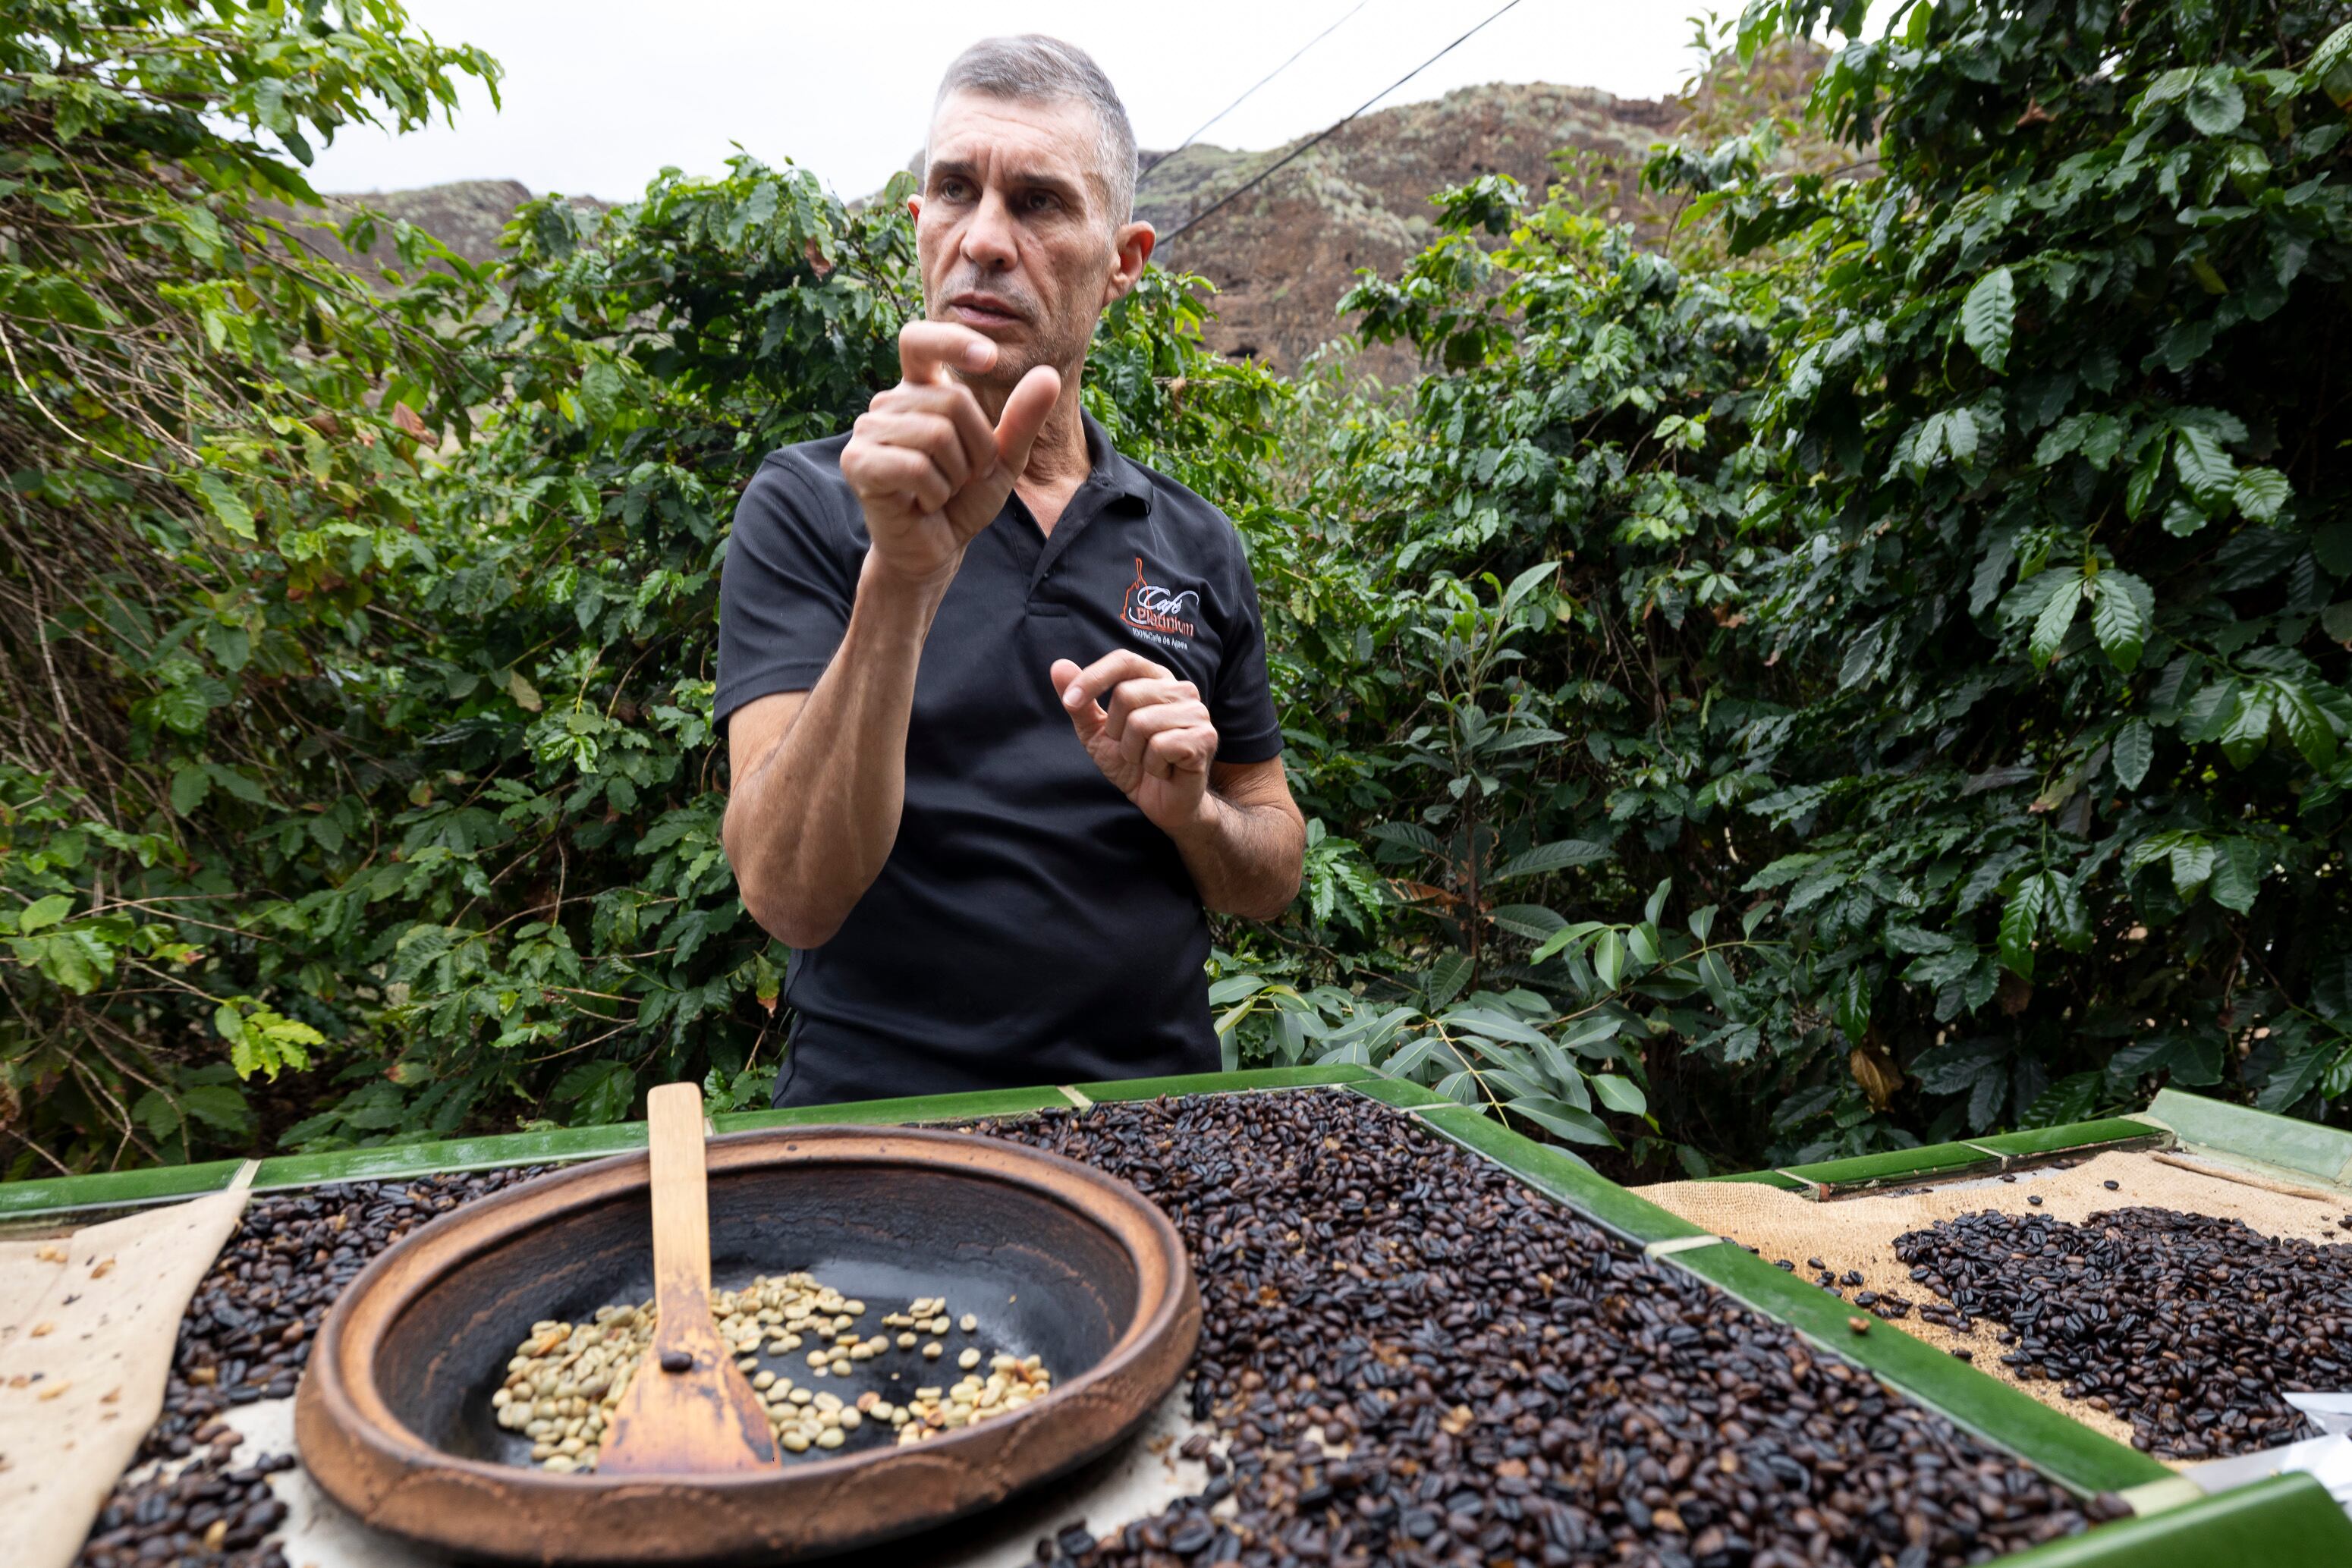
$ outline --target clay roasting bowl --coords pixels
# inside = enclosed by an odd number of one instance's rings
[[[837,1451],[788,1455],[773,1472],[702,1476],[553,1474],[527,1466],[529,1441],[495,1425],[488,1399],[536,1320],[585,1321],[599,1305],[651,1297],[648,1161],[642,1153],[580,1166],[510,1188],[426,1224],[373,1260],[323,1319],[297,1400],[300,1458],[319,1485],[366,1524],[463,1561],[569,1565],[781,1562],[882,1542],[988,1507],[1084,1463],[1139,1427],[1176,1383],[1199,1335],[1200,1305],[1180,1239],[1164,1215],[1125,1183],[1055,1155],[977,1136],[922,1131],[819,1126],[718,1137],[707,1145],[714,1285],[724,1290],[798,1270],[866,1302],[866,1325],[919,1296],[945,1295],[950,1314],[977,1313],[977,1333],[950,1332],[940,1361],[895,1350],[816,1385],[853,1398],[870,1386],[900,1402],[917,1386],[952,1384],[963,1346],[1043,1356],[1055,1386],[1025,1408],[901,1448],[876,1430]],[[806,1385],[804,1358],[761,1361]]]

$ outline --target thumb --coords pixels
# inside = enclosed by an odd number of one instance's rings
[[[1058,399],[1060,389],[1059,374],[1052,366],[1039,365],[1028,371],[1008,397],[994,430],[1000,462],[1004,471],[1017,478],[1023,472],[1033,445]]]
[[[1066,708],[1081,740],[1090,740],[1104,726],[1107,716],[1098,703],[1086,702],[1074,708]],[[1074,661],[1066,658],[1055,661],[1049,671],[1049,678],[1057,696],[1066,698],[1069,688],[1081,674],[1081,667]]]

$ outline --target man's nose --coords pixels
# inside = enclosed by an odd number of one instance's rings
[[[963,235],[961,248],[965,259],[987,270],[1003,270],[1014,265],[1018,255],[1013,222],[1007,204],[1001,193],[992,190],[984,193]]]

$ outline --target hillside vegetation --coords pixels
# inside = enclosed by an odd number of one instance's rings
[[[2084,1117],[2171,1083],[2313,1118],[2352,1121],[2352,948],[2343,841],[2352,770],[2352,432],[2337,358],[2352,272],[2352,5],[1936,4],[1823,57],[1802,134],[1845,146],[1851,168],[1790,155],[1781,128],[1725,110],[1646,163],[1649,237],[1564,180],[1539,198],[1498,172],[1438,193],[1423,247],[1325,305],[1428,372],[1389,394],[1312,360],[1294,376],[1209,352],[1205,286],[1156,268],[1102,323],[1085,395],[1124,448],[1221,503],[1243,529],[1261,586],[1295,788],[1312,821],[1307,887],[1280,921],[1220,925],[1212,994],[1234,1062],[1358,1061],[1425,1083],[1625,1169],[1739,1167]],[[710,721],[717,576],[735,495],[766,450],[840,429],[896,374],[896,331],[920,306],[901,186],[850,211],[789,162],[737,157],[722,179],[668,176],[613,209],[529,202],[480,265],[406,224],[320,207],[300,170],[339,128],[417,125],[492,61],[425,41],[391,0],[310,7],[176,0],[26,0],[0,25],[0,447],[10,513],[0,544],[0,1155],[8,1176],[626,1117],[657,1081],[697,1078],[721,1109],[762,1102],[776,1066],[782,953],[742,915],[718,840],[727,777]],[[1861,6],[1771,0],[1741,20],[1744,57],[1860,19]]]

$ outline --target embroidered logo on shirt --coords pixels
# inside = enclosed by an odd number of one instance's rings
[[[1149,633],[1190,639],[1196,634],[1196,617],[1201,608],[1198,591],[1189,590],[1177,592],[1147,582],[1140,557],[1137,557],[1135,579],[1127,590],[1121,615],[1122,622]]]

